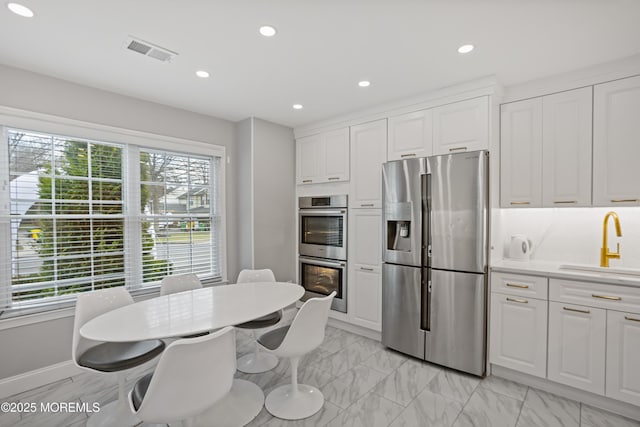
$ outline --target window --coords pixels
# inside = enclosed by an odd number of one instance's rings
[[[121,144],[4,128],[5,153],[0,157],[0,170],[8,171],[8,176],[2,177],[8,183],[0,194],[0,204],[6,214],[0,220],[0,238],[9,243],[4,249],[8,256],[0,266],[0,311],[53,307],[70,300],[79,292],[115,286],[125,286],[130,290],[156,286],[164,275],[192,272],[203,278],[222,278],[220,250],[222,219],[219,189],[221,157],[215,157],[155,150],[132,144]]]

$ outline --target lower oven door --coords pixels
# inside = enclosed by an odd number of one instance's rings
[[[329,295],[334,291],[336,292],[331,309],[347,313],[347,264],[343,261],[338,261],[303,257],[299,257],[299,269],[300,279],[299,284],[305,288],[305,294],[302,298],[303,302],[312,297],[321,297]]]

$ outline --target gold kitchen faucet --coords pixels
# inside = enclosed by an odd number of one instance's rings
[[[619,218],[616,212],[610,211],[605,215],[603,223],[603,244],[601,250],[601,254],[600,267],[609,267],[609,259],[620,259],[620,245],[621,244],[617,243],[617,252],[613,253],[609,252],[607,236],[608,234],[608,223],[609,217],[613,217],[616,230],[616,234],[619,238],[622,236]]]

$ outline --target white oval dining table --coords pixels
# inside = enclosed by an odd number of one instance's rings
[[[187,336],[249,321],[279,310],[299,300],[304,295],[304,288],[296,284],[279,282],[255,283],[214,286],[162,296],[142,301],[119,308],[96,317],[81,327],[80,334],[90,340],[110,342],[124,342]],[[228,395],[196,418],[194,426],[208,426],[235,427],[247,424],[258,415],[264,405],[264,393],[256,384],[245,380],[234,379],[232,389]]]

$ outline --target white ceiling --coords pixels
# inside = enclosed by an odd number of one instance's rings
[[[0,63],[26,69],[94,87],[231,120],[254,116],[291,126],[297,126],[481,77],[494,74],[504,86],[640,53],[640,0],[205,0],[17,0],[33,9],[37,16],[27,20],[11,13],[3,6],[0,12]],[[172,63],[163,63],[123,49],[128,34],[180,53]],[[259,25],[274,24],[279,34],[269,39],[258,35]],[[477,49],[467,55],[457,54],[458,45],[472,42]],[[194,76],[197,69],[209,70],[211,78],[204,80]],[[357,81],[367,79],[373,83],[368,89],[358,88]],[[291,104],[302,103],[305,109],[294,112]]]

